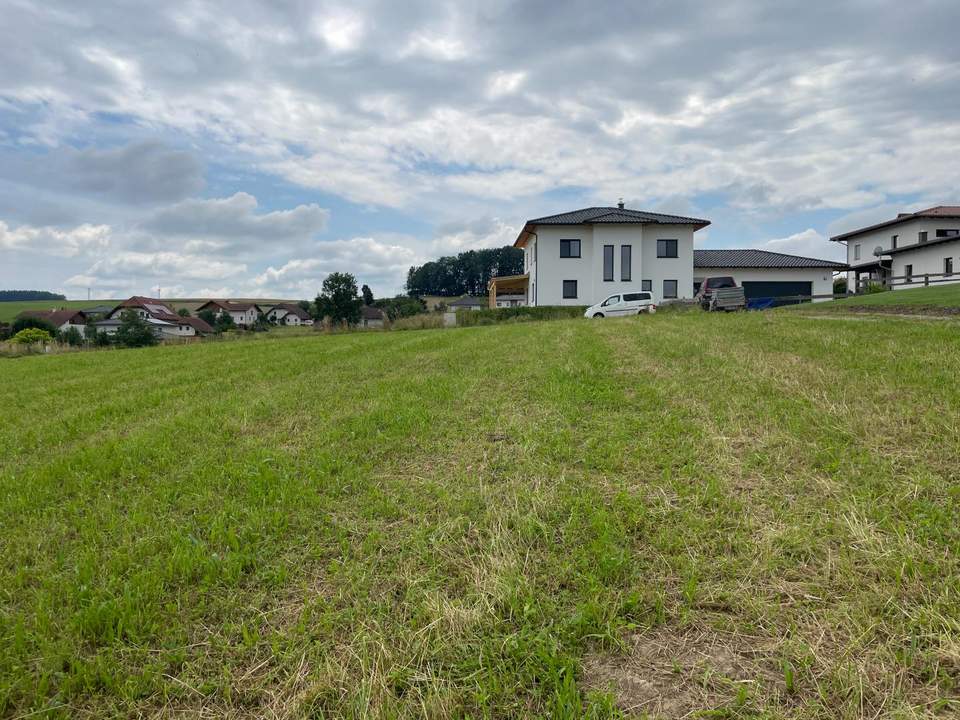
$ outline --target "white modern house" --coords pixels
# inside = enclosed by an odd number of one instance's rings
[[[890,278],[897,278],[890,284],[894,290],[921,286],[928,282],[960,282],[960,274],[955,281],[950,279],[956,268],[960,267],[960,206],[936,206],[911,213],[899,213],[895,219],[850,231],[831,237],[831,241],[840,243],[846,246],[849,269],[848,282],[851,289],[858,288],[864,282],[890,283]],[[931,279],[926,275],[938,275]]]
[[[513,245],[524,249],[524,274],[491,280],[490,306],[495,307],[499,295],[523,295],[527,305],[592,305],[615,293],[650,290],[658,301],[693,297],[693,239],[695,231],[710,225],[708,220],[626,209],[622,202],[616,207],[594,207],[528,220]]]
[[[694,292],[698,291],[704,278],[714,276],[731,276],[743,289],[748,300],[773,299],[794,296],[829,295],[833,293],[834,272],[847,269],[846,263],[754,249],[694,249]]]
[[[748,299],[832,293],[833,271],[847,268],[843,263],[755,250],[694,250],[694,233],[710,224],[709,220],[628,209],[621,202],[615,207],[592,207],[526,221],[513,246],[524,249],[524,274],[491,279],[488,307],[501,307],[501,298],[521,298],[530,305],[593,305],[619,292],[650,291],[657,303],[693,298],[704,277],[722,275],[731,276],[744,285]]]

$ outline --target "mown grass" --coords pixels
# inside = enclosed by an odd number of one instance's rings
[[[788,311],[847,311],[854,309],[906,312],[939,311],[957,311],[960,307],[960,282],[949,284],[937,284],[926,287],[907,288],[869,294],[864,294],[836,300],[790,306],[786,306]]]
[[[201,715],[239,717],[614,717],[654,710],[585,672],[590,657],[605,666],[628,667],[632,644],[655,633],[694,648],[703,636],[755,657],[757,678],[735,681],[676,661],[675,684],[715,717],[943,717],[960,712],[960,490],[956,460],[960,447],[959,361],[954,323],[828,323],[780,313],[726,315],[689,313],[596,322],[578,320],[415,332],[323,335],[12,360],[0,364],[0,715],[44,717]]]

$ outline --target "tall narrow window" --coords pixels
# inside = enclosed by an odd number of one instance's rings
[[[577,280],[563,280],[563,299],[574,299],[578,297],[577,288]]]
[[[927,231],[922,231],[918,233],[918,242],[921,243],[926,243],[928,238],[928,234]]]
[[[631,265],[632,257],[632,245],[621,245],[621,281],[632,281],[632,269]]]
[[[854,260],[860,260],[861,258],[861,245],[857,243],[854,247]]]
[[[891,249],[897,249],[898,235],[893,235],[891,238]]]
[[[904,277],[906,283],[910,283],[912,281],[913,269],[913,264],[908,264],[904,266],[904,273],[905,279]]]
[[[614,281],[614,245],[604,245],[603,250],[603,281]]]
[[[560,239],[560,258],[581,258],[581,243],[579,239]]]
[[[677,298],[677,294],[678,280],[663,280],[663,293],[662,297],[665,299],[673,298]]]
[[[657,239],[657,258],[678,258],[678,241],[675,239]]]
[[[948,257],[944,259],[944,274],[950,277],[953,273],[953,257]]]

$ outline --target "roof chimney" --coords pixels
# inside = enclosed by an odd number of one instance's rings
[[[618,208],[622,210],[623,208],[624,210],[624,203],[623,198],[620,198],[618,202]]]

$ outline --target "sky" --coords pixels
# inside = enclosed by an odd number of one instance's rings
[[[707,218],[713,223],[695,236],[699,247],[756,247],[824,258],[844,257],[831,235],[935,204],[960,204],[960,4],[956,0],[788,2],[420,1],[133,2],[84,0],[0,0],[0,288],[56,290],[76,299],[130,296],[313,298],[328,272],[349,271],[381,297],[401,292],[408,267],[445,254],[512,243],[526,219],[624,199],[627,207]]]

